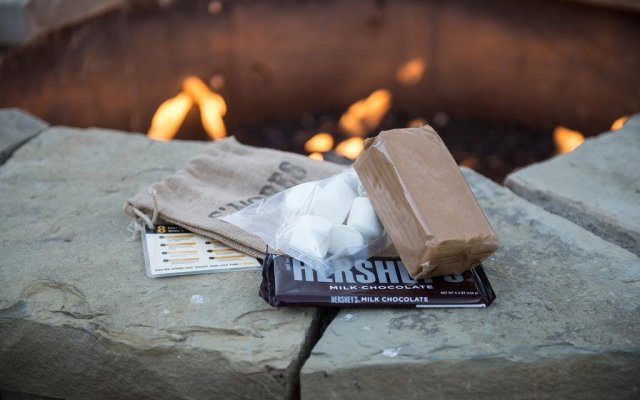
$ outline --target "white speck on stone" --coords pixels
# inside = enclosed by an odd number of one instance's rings
[[[372,328],[369,326],[363,326],[363,329],[367,331],[370,331]]]
[[[196,294],[191,297],[191,303],[194,304],[200,304],[204,303],[204,298],[202,295]]]
[[[394,348],[384,349],[382,353],[383,356],[390,357],[396,357],[399,353],[401,349],[401,347],[397,347],[399,348]]]
[[[183,335],[173,333],[169,335],[170,340],[177,342],[180,342],[185,340],[186,339]]]
[[[344,315],[343,315],[341,319],[344,321],[350,321],[354,319],[355,319],[355,315],[351,314],[352,313],[348,313]]]
[[[168,315],[170,312],[171,311],[165,308],[161,311],[162,316],[163,315]],[[193,302],[193,299],[192,300]]]

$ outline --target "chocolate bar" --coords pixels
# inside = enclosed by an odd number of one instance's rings
[[[332,275],[326,276],[311,268],[300,261],[284,255],[269,254],[264,258],[260,296],[272,306],[382,307],[453,308],[481,308],[489,305],[495,300],[495,295],[482,266],[456,274],[415,280],[410,277],[400,259],[396,258],[375,257],[359,262],[350,269],[342,269]]]

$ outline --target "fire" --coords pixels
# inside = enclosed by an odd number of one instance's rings
[[[220,139],[228,136],[222,117],[226,114],[227,108],[226,103],[222,96],[214,92],[201,80],[196,77],[187,77],[182,84],[183,89],[177,96],[162,103],[154,115],[150,128],[147,134],[149,138],[160,140],[170,140],[175,136],[186,115],[195,102],[199,106],[202,124],[209,136],[213,139]]]
[[[334,144],[334,140],[331,134],[322,132],[315,135],[305,143],[305,150],[310,153],[319,152],[326,152],[332,149]]]
[[[470,156],[463,159],[460,164],[466,167],[473,169],[477,168],[478,164],[478,158],[474,156]]]
[[[193,103],[192,99],[186,94],[181,91],[178,95],[163,102],[158,108],[152,119],[151,126],[147,134],[148,137],[155,140],[170,140],[175,136],[179,128],[191,107]]]
[[[363,151],[364,141],[363,137],[367,135],[379,125],[382,119],[390,109],[392,96],[389,90],[385,89],[379,89],[370,94],[367,98],[359,100],[352,104],[339,120],[339,126],[341,130],[354,137],[352,137],[341,142],[335,147],[335,154],[354,160]],[[322,132],[315,135],[305,143],[305,150],[309,153],[308,157],[313,159],[322,160],[324,159],[323,153],[331,150],[334,145],[334,139],[331,133]]]
[[[418,57],[411,60],[406,63],[399,68],[396,72],[396,79],[400,84],[405,85],[413,85],[419,82],[422,78],[424,74],[426,67],[425,63],[423,59]]]
[[[567,153],[572,151],[583,143],[585,139],[583,134],[577,131],[572,130],[562,126],[557,126],[554,131],[554,140],[557,149],[559,153]]]
[[[622,116],[614,121],[611,127],[611,131],[615,131],[621,129],[628,118],[628,116]]]
[[[350,135],[363,137],[375,129],[389,110],[391,106],[391,93],[385,89],[379,89],[370,94],[366,99],[359,100],[352,104],[348,109],[341,117],[339,121],[339,125],[342,130]]]
[[[352,137],[341,142],[337,145],[335,149],[335,153],[350,159],[355,160],[362,151],[364,144],[364,139],[360,137]]]
[[[427,124],[428,123],[426,119],[422,118],[413,118],[407,123],[407,127],[412,128],[421,127]]]
[[[208,86],[197,77],[188,77],[183,83],[183,88],[185,92],[189,94],[198,105],[199,105],[202,123],[209,136],[213,139],[220,139],[227,136],[226,129],[222,118],[227,112],[226,103],[220,95],[211,91]]]

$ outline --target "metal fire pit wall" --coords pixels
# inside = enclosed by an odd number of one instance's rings
[[[558,1],[463,0],[454,2],[430,1],[274,1],[224,1],[220,12],[211,13],[209,1],[161,2],[162,8],[156,2],[138,1],[83,24],[48,35],[6,56],[0,67],[0,107],[20,107],[52,123],[84,127],[97,126],[145,132],[159,103],[177,94],[184,76],[195,75],[206,80],[215,74],[223,75],[226,83],[221,93],[228,102],[227,124],[232,130],[237,124],[298,117],[301,113],[344,108],[378,88],[391,89],[395,109],[413,116],[440,109],[458,115],[488,119],[525,122],[548,128],[561,124],[592,134],[605,130],[616,117],[640,110],[640,51],[640,18],[638,13]],[[414,85],[400,85],[395,78],[398,67],[415,58],[424,61],[425,75]]]

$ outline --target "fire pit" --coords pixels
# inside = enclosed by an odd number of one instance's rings
[[[130,1],[120,8],[83,23],[47,35],[7,55],[0,66],[0,107],[21,107],[54,124],[105,127],[137,132],[150,132],[154,115],[158,115],[161,138],[203,139],[233,134],[244,143],[310,153],[329,151],[352,159],[357,154],[363,138],[382,129],[429,122],[440,132],[457,160],[500,182],[509,171],[569,149],[586,136],[609,129],[613,120],[640,110],[640,89],[636,74],[640,67],[640,54],[634,48],[640,36],[638,13],[555,1],[533,1],[515,5],[503,0],[442,2],[340,0],[331,2]],[[317,133],[330,133],[332,142],[321,141],[318,148],[305,143]],[[554,130],[561,143],[554,144]]]
[[[0,397],[202,399],[449,398],[635,398],[640,390],[640,314],[637,309],[640,292],[640,186],[640,114],[630,117],[619,131],[584,138],[620,125],[620,117],[640,111],[638,8],[616,9],[568,1],[410,1],[213,1],[129,0],[120,8],[11,50],[0,62],[0,107],[20,107],[57,126],[51,126],[23,111],[0,109],[0,199]],[[349,161],[359,153],[364,139],[380,130],[429,122],[439,131],[459,163],[478,170],[460,169],[500,241],[500,249],[482,264],[497,298],[486,310],[362,309],[344,308],[335,313],[321,307],[276,309],[259,299],[261,271],[240,271],[154,279],[146,275],[140,241],[127,241],[130,221],[121,206],[137,192],[149,197],[149,216],[168,210],[155,184],[178,174],[192,160],[202,160],[203,142],[234,133],[241,142],[296,151],[316,159]],[[235,164],[220,173],[223,178],[238,165],[248,175],[267,174],[260,182],[260,195],[288,187],[292,180],[263,166],[253,169],[233,157],[227,141],[211,146]],[[186,204],[178,210],[191,210],[196,199],[207,208],[197,220],[208,221],[221,209],[208,209],[222,190],[203,196],[172,190]],[[389,284],[405,280],[399,265],[373,264]],[[500,182],[509,171],[560,152],[570,153],[509,173],[502,187],[481,174]],[[339,167],[292,155],[297,161],[323,170]],[[346,273],[322,283],[350,284]],[[629,0],[587,0],[592,3],[623,4]],[[300,171],[280,162],[279,172]],[[456,288],[449,295],[476,295]],[[179,186],[212,189],[209,184]],[[258,200],[252,196],[236,204]]]

